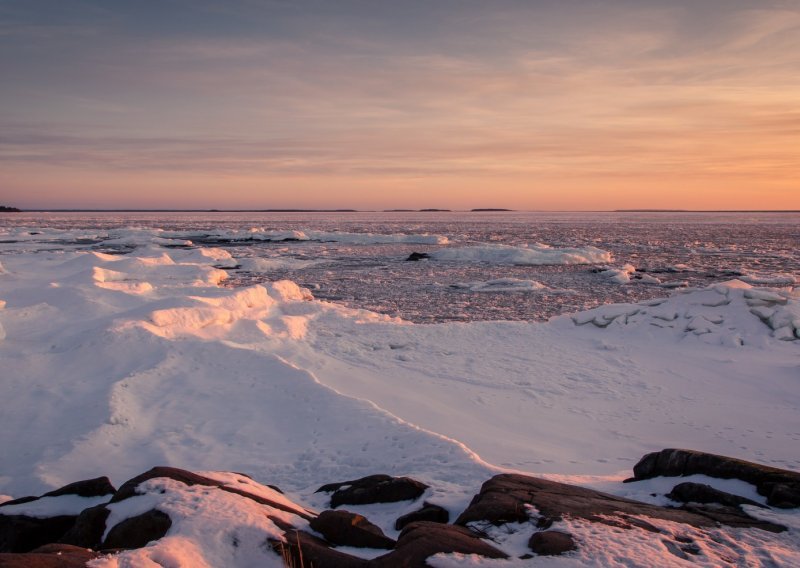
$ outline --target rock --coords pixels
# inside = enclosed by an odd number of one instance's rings
[[[533,534],[529,541],[529,548],[537,554],[549,556],[558,555],[578,549],[571,535],[567,533],[553,530],[547,531],[537,532]]]
[[[478,535],[466,528],[457,526],[423,521],[410,524],[401,533],[394,551],[386,555],[373,559],[370,563],[370,567],[383,568],[418,568],[427,567],[426,558],[438,553],[450,553],[475,554],[489,558],[503,559],[508,557],[505,553],[481,540]]]
[[[137,495],[136,488],[142,483],[151,479],[158,478],[168,478],[185,484],[189,486],[198,485],[217,487],[222,486],[221,482],[194,473],[183,469],[161,466],[157,466],[127,481],[121,486],[112,499],[110,503],[115,503]]]
[[[27,552],[46,544],[58,542],[73,526],[79,515],[59,515],[45,518],[22,515],[14,515],[2,514],[5,507],[37,501],[44,497],[58,497],[66,495],[75,495],[83,497],[92,497],[110,495],[116,491],[106,476],[93,479],[85,480],[72,483],[39,496],[30,496],[12,500],[0,504],[0,552]]]
[[[534,506],[542,517],[538,525],[544,528],[566,516],[624,528],[638,527],[647,530],[659,530],[635,517],[643,516],[701,527],[715,526],[720,519],[718,515],[708,515],[702,510],[687,510],[661,507],[619,497],[589,489],[516,474],[500,474],[484,483],[480,492],[455,522],[459,525],[483,521],[498,525],[513,522],[524,522],[529,520],[528,506]],[[785,530],[782,526],[755,519],[737,511],[741,516],[737,517],[734,526],[743,527],[755,527],[774,532]]]
[[[70,529],[76,520],[76,516],[57,516],[46,518],[37,518],[20,515],[0,515],[0,552],[13,553],[29,552],[43,545],[56,542]]]
[[[357,557],[334,550],[325,541],[305,532],[297,530],[291,530],[285,533],[285,541],[271,541],[271,547],[283,558],[285,566],[304,567],[347,568],[356,568],[368,566],[368,561]]]
[[[690,450],[676,449],[667,449],[646,455],[633,467],[634,477],[629,482],[661,476],[672,477],[700,474],[726,479],[740,479],[756,486],[758,493],[766,497],[769,505],[781,508],[789,508],[800,507],[800,473],[728,457]]]
[[[84,548],[61,544],[48,544],[24,554],[0,553],[0,568],[84,568],[89,561],[99,557],[99,553]]]
[[[136,488],[145,481],[156,478],[168,478],[189,485],[201,485],[215,487],[223,491],[239,495],[268,506],[297,515],[307,520],[311,520],[312,514],[300,508],[290,507],[284,503],[275,501],[237,488],[228,486],[216,480],[196,474],[190,471],[172,467],[158,466],[124,483],[111,500],[111,504],[138,495]]]
[[[56,497],[66,495],[76,495],[84,497],[92,497],[110,495],[114,494],[116,490],[107,477],[99,477],[92,479],[79,481],[67,485],[39,496],[28,496],[7,501],[0,503],[0,508],[8,506],[27,503],[39,500],[44,497]]]
[[[323,535],[326,540],[336,545],[363,548],[394,549],[395,541],[385,535],[381,529],[367,520],[364,516],[344,510],[336,511],[328,510],[322,512],[319,516],[310,521],[310,528]]]
[[[449,514],[447,510],[437,505],[425,502],[422,508],[416,511],[409,513],[398,518],[395,523],[395,530],[401,530],[407,525],[413,522],[426,521],[447,524],[449,521]]]
[[[173,523],[167,514],[154,509],[140,515],[126,519],[112,527],[102,545],[102,549],[127,549],[142,548],[152,541],[157,540],[165,536]]]
[[[430,258],[430,255],[428,253],[412,252],[406,259],[406,261],[417,261]]]
[[[73,525],[61,538],[58,542],[80,547],[96,549],[100,547],[101,540],[105,532],[106,521],[111,512],[104,505],[97,505],[97,506],[86,509],[78,516]]]
[[[96,497],[108,495],[112,495],[117,492],[107,476],[75,482],[53,491],[44,494],[42,497],[68,495],[76,495],[84,497]]]
[[[406,477],[397,478],[380,474],[365,477],[357,480],[328,484],[319,488],[316,492],[333,492],[331,499],[331,507],[335,508],[344,504],[364,504],[393,502],[416,499],[422,495],[428,486],[416,480]]]
[[[743,504],[751,505],[759,507],[764,507],[761,504],[746,498],[728,493],[714,488],[709,485],[703,484],[686,482],[676,485],[667,496],[669,498],[675,501],[686,503],[716,503],[730,507],[737,507]]]

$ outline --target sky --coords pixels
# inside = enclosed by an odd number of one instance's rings
[[[800,209],[800,0],[224,0],[0,0],[0,204],[29,208],[454,208],[500,207],[524,210],[703,209]]]

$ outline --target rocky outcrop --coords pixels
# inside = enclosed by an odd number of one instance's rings
[[[102,538],[105,532],[107,518],[110,516],[110,510],[104,505],[100,505],[83,510],[79,515],[72,526],[61,538],[59,542],[84,548],[99,549],[101,545]]]
[[[446,509],[426,502],[418,509],[396,519],[395,526],[401,532],[396,542],[361,514],[342,510],[327,510],[317,514],[289,500],[274,487],[270,488],[237,473],[219,477],[227,482],[176,468],[156,467],[124,483],[116,493],[105,477],[71,484],[39,497],[25,497],[0,505],[0,567],[82,567],[101,552],[131,554],[127,550],[156,545],[165,535],[178,536],[189,517],[177,522],[166,513],[183,502],[185,511],[205,511],[202,523],[214,521],[215,508],[210,515],[202,505],[209,503],[222,504],[226,513],[239,507],[253,515],[252,504],[218,492],[237,495],[265,507],[255,509],[255,517],[263,515],[273,523],[263,526],[264,536],[257,547],[266,542],[291,566],[407,568],[423,567],[430,556],[441,553],[475,554],[488,558],[508,558],[503,538],[493,542],[494,535],[523,530],[531,552],[520,557],[567,554],[580,549],[591,534],[604,534],[598,527],[573,535],[563,529],[591,523],[640,532],[638,538],[657,539],[670,554],[685,560],[710,551],[702,535],[708,530],[725,526],[780,532],[786,527],[751,517],[742,505],[765,507],[760,503],[698,483],[678,483],[667,496],[682,505],[665,508],[585,488],[517,474],[499,474],[487,481],[452,525]],[[641,479],[663,474],[716,473],[720,477],[738,477],[769,489],[768,498],[775,500],[779,487],[792,491],[798,473],[723,457],[684,450],[668,450],[645,456],[634,472]],[[331,493],[331,505],[389,503],[420,498],[428,486],[411,478],[377,475],[323,486],[318,491]],[[30,517],[14,513],[47,496],[56,499],[68,495],[106,499],[76,515]],[[368,560],[337,550],[336,546],[389,550],[385,554]],[[663,520],[693,528],[686,531],[666,529]],[[239,546],[237,528],[231,528],[232,552]],[[128,506],[118,504],[147,494],[146,498]],[[137,511],[132,517],[120,519],[119,514],[123,510]],[[222,532],[226,530],[235,521],[223,521]],[[747,562],[745,552],[739,560]]]
[[[534,533],[531,537],[528,544],[529,548],[538,555],[549,556],[559,555],[578,549],[573,537],[569,534],[561,531],[548,530]]]
[[[326,540],[336,545],[364,548],[391,549],[395,547],[395,541],[385,535],[380,528],[367,520],[364,516],[344,510],[335,511],[328,510],[322,512],[319,516],[310,521],[310,528],[323,535]]]
[[[484,483],[479,493],[455,522],[460,525],[481,521],[497,525],[528,520],[530,507],[535,507],[540,516],[539,527],[546,528],[566,516],[588,520],[592,522],[627,528],[637,527],[645,528],[637,517],[647,517],[681,523],[701,528],[714,526],[721,521],[715,514],[708,515],[701,509],[691,510],[661,507],[627,499],[585,488],[517,474],[500,474]],[[754,527],[776,532],[786,528],[743,515],[737,517],[735,526]]]
[[[437,505],[425,502],[422,508],[418,510],[399,517],[395,522],[395,530],[401,530],[412,522],[425,521],[445,524],[449,522],[449,514],[447,510]]]
[[[29,496],[0,503],[0,552],[28,552],[47,544],[58,542],[73,526],[78,516],[61,514],[50,516],[41,515],[31,516],[23,513],[14,514],[14,505],[30,504],[45,498],[54,498],[72,495],[83,497],[111,497],[115,490],[106,476],[72,483],[39,496]]]
[[[741,505],[749,505],[759,507],[764,507],[761,504],[749,499],[722,491],[705,484],[686,482],[675,486],[667,496],[669,498],[675,501],[686,503],[699,503],[703,504],[714,503],[730,507],[738,507]]]
[[[755,485],[759,494],[765,496],[769,505],[780,508],[792,508],[800,506],[800,473],[785,470],[729,457],[690,450],[678,449],[667,449],[647,454],[633,468],[634,476],[630,481],[646,479],[660,476],[673,477],[701,474],[713,477],[727,479],[739,479]]]
[[[347,504],[360,505],[358,504],[386,503],[418,499],[429,486],[408,477],[393,477],[381,474],[364,477],[360,479],[324,485],[317,490],[317,492],[332,492],[330,503],[332,508]]]
[[[76,517],[63,515],[46,518],[37,518],[20,515],[0,515],[0,552],[28,552],[46,544],[57,542],[74,524]]]
[[[0,568],[84,568],[88,562],[100,556],[99,553],[84,548],[61,544],[48,544],[24,554],[0,553]]]
[[[409,525],[401,532],[395,550],[391,553],[377,558],[370,562],[370,566],[378,568],[420,568],[427,567],[426,559],[434,554],[445,553],[475,554],[489,558],[508,558],[507,554],[485,542],[475,532],[463,527],[427,522],[417,522]]]
[[[111,529],[102,546],[103,549],[127,549],[144,547],[150,542],[164,537],[173,523],[168,515],[158,510],[151,510],[140,515],[126,519],[116,525]]]

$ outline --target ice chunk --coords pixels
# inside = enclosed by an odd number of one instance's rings
[[[547,286],[537,281],[512,278],[501,278],[483,282],[479,281],[473,282],[457,283],[452,285],[453,288],[464,289],[473,292],[529,292],[546,290]]]
[[[566,265],[604,263],[613,260],[610,252],[591,246],[580,248],[555,248],[542,244],[535,244],[527,246],[491,245],[463,247],[443,248],[431,253],[431,258],[442,261],[465,262],[478,262],[496,264],[525,265]]]

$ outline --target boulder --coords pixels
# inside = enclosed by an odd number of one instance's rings
[[[136,488],[142,483],[151,479],[158,478],[168,478],[185,484],[189,486],[200,485],[219,487],[222,483],[207,477],[199,475],[189,471],[173,467],[157,466],[127,481],[121,486],[112,499],[110,503],[115,503],[137,495]]]
[[[447,510],[437,505],[425,502],[422,508],[416,511],[409,513],[398,518],[395,523],[395,530],[401,530],[411,522],[426,521],[447,524],[449,521],[449,514]]]
[[[131,549],[144,547],[150,542],[161,538],[166,535],[172,524],[170,517],[162,512],[154,509],[140,515],[126,519],[115,525],[109,532],[102,545],[102,549]]]
[[[32,496],[11,500],[0,504],[0,552],[27,552],[46,544],[58,542],[72,527],[79,515],[56,515],[49,517],[34,517],[25,515],[3,514],[10,506],[38,501],[45,497],[59,497],[67,495],[76,495],[82,497],[93,497],[111,495],[116,491],[107,477],[99,477],[93,479],[78,481],[46,493],[41,496]]]
[[[545,528],[567,516],[624,528],[636,527],[658,532],[656,528],[635,517],[646,517],[687,524],[697,527],[711,527],[722,521],[719,516],[699,509],[690,510],[661,507],[623,498],[581,487],[515,474],[500,474],[486,482],[467,508],[456,520],[456,524],[464,526],[472,522],[489,522],[496,525],[530,520],[528,506],[534,506],[541,516],[538,526]],[[787,530],[782,526],[752,518],[740,512],[733,526],[754,527],[774,532]]]
[[[0,552],[15,553],[29,552],[46,544],[57,542],[73,526],[77,516],[67,516],[63,515],[46,518],[37,518],[20,515],[0,515]]]
[[[113,497],[111,504],[138,495],[136,488],[145,481],[156,478],[168,478],[189,485],[201,485],[213,487],[248,498],[259,503],[287,512],[297,515],[309,521],[313,517],[309,512],[298,507],[291,507],[281,502],[274,501],[238,488],[225,485],[221,482],[186,470],[172,467],[158,466],[124,483]]]
[[[506,554],[482,540],[477,534],[466,528],[458,526],[423,521],[410,524],[401,533],[394,551],[386,555],[373,559],[369,565],[376,568],[420,568],[427,567],[426,559],[435,554],[446,553],[475,554],[489,558],[502,559],[509,558]]]
[[[110,514],[110,512],[105,505],[97,505],[97,506],[86,509],[79,515],[72,526],[61,538],[58,542],[80,547],[96,549],[99,548],[106,528],[106,521]]]
[[[626,481],[634,481],[661,476],[674,477],[701,474],[712,477],[728,479],[739,479],[755,485],[759,493],[766,497],[769,505],[781,508],[789,508],[800,507],[800,473],[719,455],[683,449],[665,449],[644,456],[633,468],[634,477]]]
[[[116,490],[106,476],[92,479],[74,482],[55,490],[46,493],[40,496],[28,496],[6,501],[0,503],[0,513],[4,507],[36,501],[44,497],[56,497],[66,495],[77,495],[83,497],[95,497],[115,494]]]
[[[406,258],[406,261],[419,261],[425,259],[429,259],[430,257],[431,256],[427,253],[413,252]]]
[[[571,535],[564,532],[552,530],[548,530],[534,533],[529,540],[529,548],[537,554],[548,556],[559,555],[578,549]]]
[[[77,495],[83,497],[98,497],[108,495],[112,495],[117,492],[107,476],[75,482],[67,485],[58,489],[44,494],[42,497],[52,497],[66,495]]]
[[[367,520],[364,516],[344,510],[335,511],[328,510],[322,512],[319,516],[310,521],[310,528],[323,535],[326,540],[336,545],[363,548],[392,549],[395,545],[395,541],[385,535],[381,529]]]
[[[100,556],[100,554],[85,548],[62,544],[48,544],[23,554],[0,553],[0,568],[84,568],[87,562]]]
[[[689,482],[685,482],[675,486],[667,496],[672,500],[684,503],[715,503],[731,507],[737,507],[744,504],[760,507],[764,507],[761,504],[746,498],[728,493],[714,488],[709,485]]]
[[[362,504],[394,502],[419,498],[429,486],[425,484],[407,477],[392,477],[387,475],[379,474],[365,477],[360,479],[325,485],[319,488],[316,492],[333,492],[331,499],[331,508],[346,504]]]

